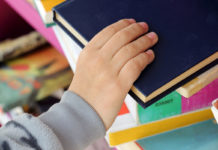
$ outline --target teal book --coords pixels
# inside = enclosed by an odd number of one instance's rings
[[[145,109],[142,106],[138,105],[137,104],[139,122],[141,123],[141,124],[150,122],[166,118],[172,116],[176,115],[181,114],[182,110],[182,105],[181,107],[182,100],[181,102],[182,97],[180,94],[175,91],[174,91],[158,101],[153,104],[149,107]]]
[[[141,140],[135,141],[142,150],[217,150],[218,148],[218,126],[213,120],[209,120],[194,125],[182,128],[176,130],[161,134],[150,137]]]

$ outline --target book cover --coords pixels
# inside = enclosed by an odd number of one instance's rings
[[[158,101],[153,104],[149,107],[145,109],[139,105],[137,105],[138,109],[139,122],[142,124],[150,122],[157,120],[163,119],[168,117],[176,115],[181,114],[181,110],[182,110],[181,106],[181,102],[182,96],[175,91],[174,91]]]
[[[217,64],[218,51],[217,53],[218,45],[217,41],[218,37],[218,11],[216,7],[218,3],[216,0],[211,1],[205,0],[196,0],[189,2],[184,0],[180,1],[174,1],[168,0],[164,1],[152,0],[137,0],[139,1],[127,0],[114,1],[108,0],[103,1],[97,0],[90,1],[81,0],[77,1],[73,0],[69,0],[54,8],[54,19],[70,35],[78,40],[85,46],[93,36],[106,26],[123,18],[134,18],[138,21],[145,21],[150,25],[150,30],[158,33],[160,39],[157,45],[153,48],[156,55],[155,61],[144,70],[138,80],[134,84],[130,92],[130,93],[143,107],[147,107],[197,76]]]
[[[0,67],[0,105],[6,110],[14,107],[15,106],[30,103],[34,100],[39,100],[49,95],[60,88],[63,88],[69,85],[72,79],[73,75],[71,70],[65,57],[58,53],[56,49],[50,46],[48,46],[37,50],[29,54],[23,55],[23,56],[1,64]]]

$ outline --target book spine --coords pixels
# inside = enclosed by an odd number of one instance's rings
[[[205,87],[213,81],[218,77],[218,65],[217,65],[213,67],[207,71],[203,73],[189,82],[177,89],[176,91],[182,95],[183,96],[187,98],[188,98],[200,91],[201,89]]]
[[[212,101],[218,97],[218,91],[217,93],[218,85],[218,78],[211,83],[202,89],[197,93],[189,98],[182,97],[182,113],[184,113],[198,109],[199,109],[210,106],[212,105]]]

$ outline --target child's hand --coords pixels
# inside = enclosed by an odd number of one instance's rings
[[[115,118],[119,112],[123,102],[128,92],[132,86],[134,82],[139,76],[142,71],[148,64],[152,62],[154,58],[154,54],[152,50],[145,51],[153,46],[158,40],[157,35],[153,32],[145,34],[148,30],[148,26],[145,22],[136,23],[134,19],[125,19],[117,22],[107,27],[97,34],[87,45],[82,52],[78,60],[77,67],[73,80],[70,86],[69,90],[73,91],[86,100],[96,111],[102,119],[107,130],[111,126]]]

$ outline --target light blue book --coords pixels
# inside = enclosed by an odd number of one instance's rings
[[[139,139],[136,143],[140,145],[142,149],[151,150],[218,150],[218,126],[213,120],[209,120],[194,125],[182,128],[172,131],[157,135],[140,140]]]

